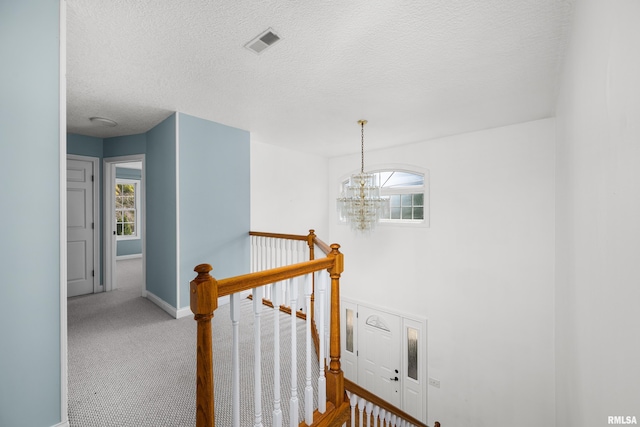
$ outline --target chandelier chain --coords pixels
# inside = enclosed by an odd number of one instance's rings
[[[364,173],[364,126],[365,122],[366,121],[362,120],[360,121],[361,127],[361,173]]]

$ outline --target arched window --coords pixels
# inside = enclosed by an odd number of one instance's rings
[[[376,175],[381,187],[380,194],[381,196],[389,199],[388,207],[382,214],[380,223],[413,224],[424,226],[428,226],[429,222],[429,213],[428,184],[425,173],[396,168],[374,170],[370,172]],[[348,183],[348,179],[342,182],[343,189]]]

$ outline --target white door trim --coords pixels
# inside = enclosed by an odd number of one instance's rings
[[[79,160],[92,162],[93,172],[93,223],[95,224],[93,230],[93,254],[94,252],[93,263],[95,273],[93,280],[93,293],[101,292],[104,290],[104,286],[100,281],[100,231],[101,223],[100,225],[99,205],[100,195],[99,191],[100,187],[99,158],[95,157],[70,154],[66,155],[67,160]]]
[[[142,263],[143,263],[141,296],[146,294],[146,209],[145,182],[145,154],[136,154],[134,155],[122,156],[103,158],[104,192],[103,214],[104,222],[104,289],[109,292],[117,287],[115,271],[116,263],[116,242],[114,237],[115,207],[115,165],[119,163],[136,162],[142,162],[142,167],[140,185],[140,199],[141,203],[139,215],[142,217],[142,225],[141,229],[142,237]]]
[[[402,352],[400,364],[400,373],[404,375],[408,358],[406,346],[406,342],[404,334],[407,326],[416,327],[419,331],[418,368],[421,388],[424,398],[423,397],[422,417],[418,417],[421,421],[426,423],[428,410],[427,405],[428,400],[427,391],[428,376],[427,349],[427,318],[422,316],[408,315],[402,312],[398,311],[359,300],[349,298],[341,297],[341,310],[344,311],[342,307],[348,305],[349,308],[362,306],[397,316],[401,319],[401,342]],[[354,327],[353,336],[356,351],[359,352],[358,344],[358,327]],[[401,404],[400,409],[403,410],[405,387],[403,381],[403,387],[401,387]],[[344,330],[346,323],[341,321],[341,341],[343,340]],[[355,372],[358,373],[358,359],[356,356],[355,361]],[[345,343],[341,342],[341,347]]]
[[[59,5],[59,137],[59,194],[60,228],[59,232],[60,248],[60,357],[60,425],[68,426],[68,352],[67,345],[68,341],[67,332],[67,189],[67,175],[66,171],[67,155],[67,117],[66,112],[67,104],[66,93],[67,89],[66,80],[66,0],[60,0]]]

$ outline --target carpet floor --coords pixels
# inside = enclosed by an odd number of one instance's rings
[[[195,426],[196,323],[191,316],[176,320],[142,296],[142,274],[141,259],[117,260],[118,288],[111,292],[76,297],[68,299],[68,397],[70,427],[100,427],[105,426],[134,427]],[[213,334],[216,426],[231,426],[231,325],[228,305],[223,305],[216,310],[212,325]],[[253,375],[254,353],[252,301],[243,300],[241,307],[240,335],[241,405],[241,426],[252,426],[254,420]],[[273,317],[276,311],[263,306],[261,335],[262,345],[262,418],[265,427],[271,426],[273,402]],[[288,425],[291,378],[290,344],[291,340],[290,317],[278,311],[280,322],[282,408],[284,425]],[[305,378],[305,322],[297,320],[296,324],[299,414],[299,422],[303,417],[303,401]],[[314,361],[312,377],[314,391],[317,387],[318,364]],[[317,408],[317,396],[314,392],[314,408]],[[314,351],[313,360],[318,361]]]

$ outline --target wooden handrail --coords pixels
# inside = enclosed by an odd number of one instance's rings
[[[218,296],[224,296],[272,283],[300,276],[324,269],[331,269],[334,265],[334,261],[333,256],[319,259],[267,270],[224,279],[218,280]]]
[[[314,240],[315,245],[317,245],[327,256],[331,251],[331,250],[330,246],[323,242],[323,241],[316,237]]]
[[[258,232],[254,231],[250,231],[249,234],[251,236],[275,238],[290,240],[305,241],[309,241],[310,236],[314,244],[317,246],[327,255],[331,252],[331,247],[323,241],[316,236],[313,229],[311,229],[308,235],[282,234],[278,233]]]
[[[250,231],[248,235],[253,236],[266,237],[273,238],[277,238],[289,240],[296,240],[307,241],[308,236],[306,235],[283,234],[274,233],[260,232]]]

